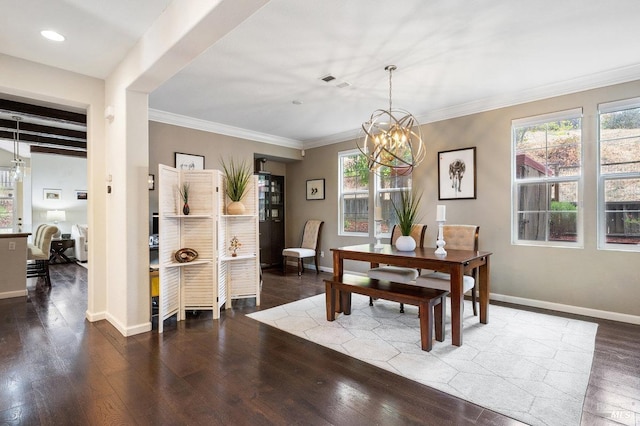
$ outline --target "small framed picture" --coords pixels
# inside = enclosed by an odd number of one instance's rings
[[[88,195],[86,190],[77,190],[75,191],[77,200],[87,200]]]
[[[61,189],[44,189],[43,192],[43,198],[46,200],[60,200],[61,198]]]
[[[325,200],[325,179],[313,179],[306,181],[306,200]]]
[[[200,155],[196,155],[183,153],[175,152],[175,168],[182,170],[204,170],[204,163],[205,157]]]
[[[438,153],[438,190],[439,200],[472,199],[476,199],[476,147],[446,151],[442,151]]]

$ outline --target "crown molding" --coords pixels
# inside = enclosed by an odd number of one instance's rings
[[[149,120],[182,127],[229,136],[270,144],[297,149],[302,149],[304,144],[300,141],[253,131],[209,121],[149,108]]]
[[[636,64],[604,72],[579,77],[561,82],[521,91],[509,95],[490,97],[479,100],[431,111],[427,114],[417,118],[421,125],[430,123],[498,109],[570,94],[638,80],[640,73],[640,64]],[[304,141],[304,149],[309,149],[337,143],[357,138],[360,130],[353,130],[314,140]]]

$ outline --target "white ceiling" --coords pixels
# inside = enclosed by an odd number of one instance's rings
[[[175,114],[223,129],[253,134],[255,138],[308,147],[355,136],[360,125],[375,109],[388,107],[388,75],[383,68],[390,63],[398,66],[393,78],[393,106],[409,110],[421,123],[640,78],[640,24],[640,1],[634,0],[595,1],[591,0],[547,0],[525,1],[489,0],[317,0],[272,0],[149,96],[152,116],[163,120]],[[170,0],[0,0],[0,49],[2,53],[104,79],[164,9]],[[67,36],[67,42],[55,44],[40,37],[40,29],[53,28]],[[319,79],[329,73],[337,79],[329,84]],[[336,86],[344,81],[351,85],[343,89]]]

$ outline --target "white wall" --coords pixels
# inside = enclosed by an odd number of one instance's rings
[[[66,221],[56,224],[62,233],[70,233],[72,224],[87,224],[87,200],[77,200],[76,191],[87,191],[87,158],[50,154],[32,153],[31,158],[31,183],[32,193],[31,204],[33,216],[32,223],[24,223],[25,232],[34,232],[41,223],[49,223],[46,218],[46,211],[51,210],[64,210],[66,214]],[[50,200],[44,199],[44,188],[61,190],[61,200]]]

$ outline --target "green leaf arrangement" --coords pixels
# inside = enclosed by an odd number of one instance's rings
[[[421,200],[422,194],[417,195],[414,191],[408,192],[404,191],[400,193],[400,205],[397,207],[392,198],[392,206],[396,214],[401,232],[403,236],[410,236],[412,226],[416,221],[419,205]]]
[[[241,201],[247,190],[249,181],[252,175],[252,173],[246,161],[238,162],[237,163],[232,157],[228,163],[221,159],[221,162],[227,183],[225,190],[226,195],[233,201],[236,202]]]
[[[189,195],[190,185],[187,181],[187,183],[183,183],[178,189],[180,195],[184,203],[186,204],[188,203]]]

